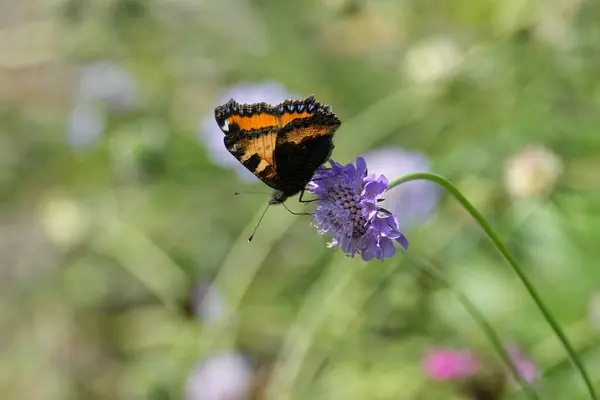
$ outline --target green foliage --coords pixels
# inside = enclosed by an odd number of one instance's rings
[[[0,248],[2,348],[0,390],[1,398],[181,399],[190,369],[219,349],[239,348],[255,359],[257,368],[272,369],[270,392],[280,399],[459,399],[452,385],[428,383],[419,363],[431,346],[471,348],[495,358],[495,349],[464,307],[445,290],[414,271],[420,258],[439,268],[453,288],[466,295],[504,341],[520,343],[546,374],[534,387],[541,399],[589,399],[559,342],[521,284],[475,224],[450,195],[442,197],[432,218],[406,230],[410,257],[367,263],[326,249],[327,238],[316,235],[307,218],[289,215],[282,207],[271,207],[251,244],[246,241],[269,196],[233,196],[233,192],[269,192],[263,185],[242,182],[232,168],[215,165],[197,127],[203,118],[209,118],[224,89],[241,82],[277,81],[299,96],[312,95],[331,106],[343,122],[335,138],[334,160],[345,163],[373,148],[398,147],[428,155],[434,172],[449,178],[488,219],[539,292],[573,344],[598,391],[600,387],[599,325],[588,299],[599,291],[600,161],[598,59],[600,37],[591,1],[528,2],[524,7],[518,1],[459,2],[342,0],[306,1],[63,0],[43,7],[32,1],[0,5],[0,14],[12,19],[0,32],[7,46],[0,54]],[[106,122],[97,141],[87,147],[70,146],[66,140],[70,114],[83,100],[74,93],[81,64],[108,59],[130,72],[138,91],[135,106],[118,108],[103,100],[90,105]],[[224,299],[226,312],[210,325],[185,316],[183,307],[196,283],[214,281]],[[531,166],[531,157],[515,166],[521,185],[515,188],[506,178],[513,160],[529,148],[540,148],[557,159],[561,168]],[[297,212],[304,207],[291,199],[288,207]],[[515,385],[506,397],[522,398]]]

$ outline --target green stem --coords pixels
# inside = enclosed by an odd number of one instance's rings
[[[531,282],[524,273],[522,269],[517,262],[510,254],[490,225],[480,212],[475,208],[453,184],[443,177],[436,174],[425,172],[419,172],[406,175],[397,179],[390,184],[389,189],[410,181],[419,180],[429,180],[443,187],[450,192],[477,222],[512,268],[522,282],[537,306],[549,324],[563,346],[570,360],[578,371],[581,376],[592,400],[598,400],[592,383],[583,365],[577,356],[575,351],[569,340],[561,328],[560,325],[544,303]]]
[[[416,260],[406,252],[403,254],[410,260],[412,260],[417,267],[431,276],[458,299],[466,310],[480,327],[491,342],[494,348],[510,370],[513,376],[525,393],[527,399],[539,399],[537,394],[523,378],[516,368],[516,366],[507,352],[499,336],[491,325],[472,302],[468,298],[465,294],[453,288],[447,280],[446,280],[438,269],[423,260]]]

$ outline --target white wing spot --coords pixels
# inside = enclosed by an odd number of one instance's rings
[[[221,127],[222,130],[226,132],[229,131],[229,125],[228,120],[225,120],[224,124]]]

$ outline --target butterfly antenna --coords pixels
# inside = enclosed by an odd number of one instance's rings
[[[237,195],[267,195],[270,193],[260,192],[235,192],[232,194]]]
[[[248,239],[248,242],[251,242],[262,220],[264,216],[269,208],[270,204],[267,204],[267,205],[260,217],[258,222],[255,227],[252,233]]]

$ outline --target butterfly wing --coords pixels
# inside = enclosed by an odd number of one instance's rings
[[[290,195],[299,192],[313,176],[315,170],[329,158],[333,149],[332,136],[341,123],[329,107],[316,101],[312,95],[303,100],[288,100],[274,107],[264,103],[241,105],[233,100],[215,109],[215,118],[225,135],[224,142],[227,150],[249,170],[270,187]]]
[[[296,112],[297,117],[293,118],[295,113],[288,113],[287,117],[289,121],[278,133],[276,141],[274,159],[280,179],[286,184],[286,191],[288,195],[292,195],[302,190],[314,175],[315,170],[329,159],[334,148],[333,135],[340,125],[340,121],[328,106],[324,106],[312,100],[309,115],[303,115],[303,112]]]
[[[280,128],[275,127],[254,131],[242,131],[232,134],[226,135],[224,141],[227,150],[249,170],[266,184],[274,189],[278,190],[282,190],[282,184],[277,172],[276,165],[274,159],[274,149],[276,145],[276,139]]]

